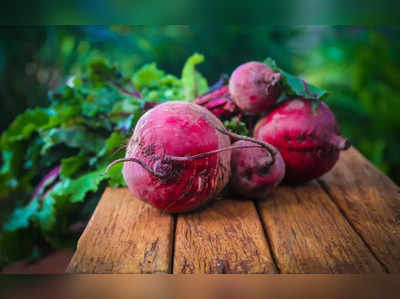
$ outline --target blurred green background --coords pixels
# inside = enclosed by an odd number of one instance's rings
[[[155,61],[160,69],[179,76],[185,60],[195,52],[203,53],[207,60],[198,67],[211,84],[223,73],[230,74],[237,65],[250,60],[262,60],[269,56],[275,59],[282,68],[332,92],[327,101],[336,114],[343,132],[364,155],[396,182],[400,184],[400,123],[398,114],[400,110],[400,28],[396,27],[315,26],[297,27],[245,26],[108,26],[72,27],[64,26],[36,27],[0,27],[0,130],[4,131],[15,117],[29,107],[49,105],[47,93],[68,80],[72,74],[80,72],[93,57],[105,57],[125,72],[132,72],[144,64]]]

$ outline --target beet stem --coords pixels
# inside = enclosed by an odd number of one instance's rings
[[[141,99],[142,97],[140,93],[132,83],[130,85],[133,89],[133,91],[131,91],[123,87],[123,85],[119,82],[115,80],[113,80],[109,77],[107,77],[107,78],[111,84],[115,86],[117,88],[123,93],[137,98]]]
[[[275,73],[271,76],[269,73],[264,79],[267,84],[267,93],[269,89],[275,86],[280,82],[281,78],[281,74],[279,73]]]
[[[125,158],[121,159],[118,159],[110,163],[107,167],[104,173],[106,174],[113,166],[119,163],[126,162],[134,162],[138,164],[142,167],[147,171],[156,177],[160,179],[165,179],[166,177],[166,175],[165,174],[161,174],[154,171],[145,165],[143,162],[136,158]]]
[[[48,184],[58,176],[60,175],[61,169],[61,165],[59,165],[53,169],[43,177],[39,183],[34,190],[33,194],[31,197],[30,202],[34,200],[43,190],[45,187],[46,189],[46,184]]]
[[[244,140],[252,142],[260,145],[266,149],[271,155],[272,159],[269,165],[273,165],[275,162],[275,157],[277,154],[276,150],[274,150],[271,146],[264,142],[250,137],[239,135],[223,128],[220,128],[215,126],[210,122],[206,119],[205,119],[212,127],[221,133],[229,136],[235,139],[240,140]]]
[[[351,145],[350,141],[348,139],[341,137],[343,136],[335,135],[337,136],[333,136],[330,142],[331,142],[331,144],[335,146],[338,150],[347,150]]]
[[[351,146],[351,142],[347,139],[346,138],[342,148],[340,149],[342,150],[346,150],[350,148]]]
[[[250,148],[262,148],[262,146],[258,145],[250,146],[246,145],[242,146],[244,145],[240,146],[231,146],[215,150],[198,154],[191,156],[180,157],[174,156],[166,156],[167,159],[169,159],[177,161],[191,161],[204,158],[210,155],[229,150],[237,149]]]
[[[219,79],[215,84],[210,87],[208,91],[200,95],[197,99],[198,100],[200,100],[210,94],[219,89],[223,88],[225,84],[229,83],[229,79],[228,75],[224,74],[222,74]],[[200,105],[204,104],[204,102],[198,101],[198,103],[195,103]],[[205,103],[211,101],[207,97]]]
[[[255,145],[253,146],[231,146],[211,151],[198,154],[191,156],[180,157],[176,156],[165,156],[165,161],[192,161],[204,158],[210,155],[229,150],[237,149],[250,148],[263,148],[259,145]],[[106,174],[113,166],[119,163],[126,162],[133,162],[137,163],[141,166],[147,171],[158,178],[165,179],[169,175],[155,172],[144,164],[143,162],[136,158],[124,158],[122,159],[118,159],[110,163],[107,167],[104,173]]]

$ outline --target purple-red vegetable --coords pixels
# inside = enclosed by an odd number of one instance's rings
[[[280,73],[275,73],[271,68],[264,64],[259,62],[248,62],[237,67],[232,74],[229,81],[229,90],[234,102],[242,111],[254,114],[262,114],[268,109],[275,105],[281,93],[280,82],[281,77]]]
[[[242,196],[257,199],[262,199],[272,191],[282,180],[285,174],[285,165],[281,155],[274,147],[270,146],[275,154],[274,161],[270,152],[260,145],[258,148],[236,149],[232,151],[231,160],[231,168],[232,174],[230,184],[231,189]],[[253,142],[245,140],[235,141],[234,146],[248,146],[254,144]]]
[[[230,175],[230,161],[231,151],[225,149],[230,147],[230,140],[228,136],[220,132],[215,128],[225,129],[221,121],[206,109],[193,103],[172,101],[158,105],[144,114],[139,120],[127,148],[125,159],[114,161],[110,166],[120,162],[124,162],[123,175],[130,191],[138,198],[145,201],[162,210],[173,213],[190,211],[205,204],[222,190],[228,182]]]
[[[238,112],[238,108],[233,102],[230,95],[228,85],[224,85],[212,91],[200,96],[193,101],[193,102],[206,108],[219,118],[222,119],[226,119],[232,116]]]
[[[350,142],[346,139],[340,136],[340,131],[334,115],[325,103],[320,102],[313,112],[313,101],[299,98],[281,104],[258,122],[254,131],[254,137],[271,144],[279,150],[285,162],[286,170],[285,181],[295,183],[300,183],[319,177],[330,170],[338,160],[340,151],[350,148]]]

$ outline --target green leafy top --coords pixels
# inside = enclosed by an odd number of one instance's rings
[[[44,241],[54,247],[71,246],[72,233],[70,229],[71,224],[88,218],[107,185],[114,187],[125,186],[122,174],[122,164],[118,164],[106,174],[103,173],[110,162],[123,157],[125,147],[137,121],[150,104],[174,100],[190,101],[209,90],[207,81],[196,69],[197,65],[204,61],[204,57],[196,53],[190,57],[184,65],[180,79],[157,68],[155,63],[145,65],[135,72],[128,74],[122,74],[117,67],[102,59],[96,59],[89,63],[85,72],[72,75],[64,86],[50,93],[50,103],[49,107],[29,109],[15,119],[8,129],[1,135],[0,144],[2,163],[0,170],[0,200],[6,199],[12,203],[13,211],[0,213],[3,223],[0,233],[0,266],[39,252]],[[286,96],[298,95],[314,100],[322,100],[327,93],[279,69],[270,58],[266,62],[275,70],[281,72]],[[242,135],[248,135],[247,127],[237,116],[225,122],[225,126],[230,130]]]
[[[123,157],[125,147],[137,121],[144,112],[147,103],[160,103],[171,100],[189,100],[208,90],[207,81],[194,67],[205,59],[202,55],[196,54],[189,58],[182,70],[182,78],[178,78],[157,68],[155,63],[148,64],[130,74],[122,74],[117,67],[102,59],[96,59],[89,63],[84,73],[75,74],[69,78],[68,83],[50,93],[51,104],[44,108],[29,109],[15,119],[8,129],[1,135],[0,144],[1,155],[3,163],[0,169],[0,200],[6,199],[13,203],[14,209],[11,213],[1,214],[3,223],[0,233],[0,266],[29,255],[45,241],[54,247],[64,246],[71,237],[69,226],[91,212],[107,184],[114,187],[125,186],[122,174],[122,164],[117,165],[104,175],[104,170],[111,161]],[[32,197],[36,185],[55,167],[60,167],[59,174],[46,181],[39,195]]]
[[[202,63],[204,60],[204,56],[200,54],[196,53],[190,57],[185,64],[182,73],[182,82],[186,100],[189,101],[194,100],[198,96],[208,91],[208,85],[207,81],[195,68],[196,65]]]
[[[248,130],[246,124],[239,119],[239,118],[235,116],[229,120],[224,121],[224,125],[228,130],[240,135],[248,136]]]
[[[329,94],[327,91],[308,83],[302,79],[293,75],[292,75],[278,67],[276,63],[273,59],[269,57],[263,62],[275,71],[280,73],[282,77],[282,81],[283,92],[281,96],[277,101],[280,102],[294,96],[298,96],[313,101],[313,109],[316,108],[320,101],[324,100]]]

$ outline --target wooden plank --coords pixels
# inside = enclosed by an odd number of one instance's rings
[[[173,273],[276,273],[276,271],[263,230],[262,226],[253,202],[249,201],[217,200],[210,206],[201,211],[178,216],[177,220]]]
[[[282,186],[267,199],[257,203],[270,240],[272,250],[281,273],[380,273],[385,271],[365,245],[362,240],[349,224],[332,201],[317,183],[313,181],[307,184],[295,186]]]
[[[145,203],[133,197],[126,188],[116,189],[108,188],[105,192],[78,243],[77,249],[67,269],[71,273],[168,273],[170,269],[174,221],[173,216],[165,214]]]
[[[351,149],[346,152],[342,152],[340,160],[331,172],[324,176],[321,181],[332,198],[340,208],[346,217],[357,231],[362,237],[376,256],[385,266],[389,272],[396,273],[400,273],[400,189],[387,177],[377,169],[355,149]]]

